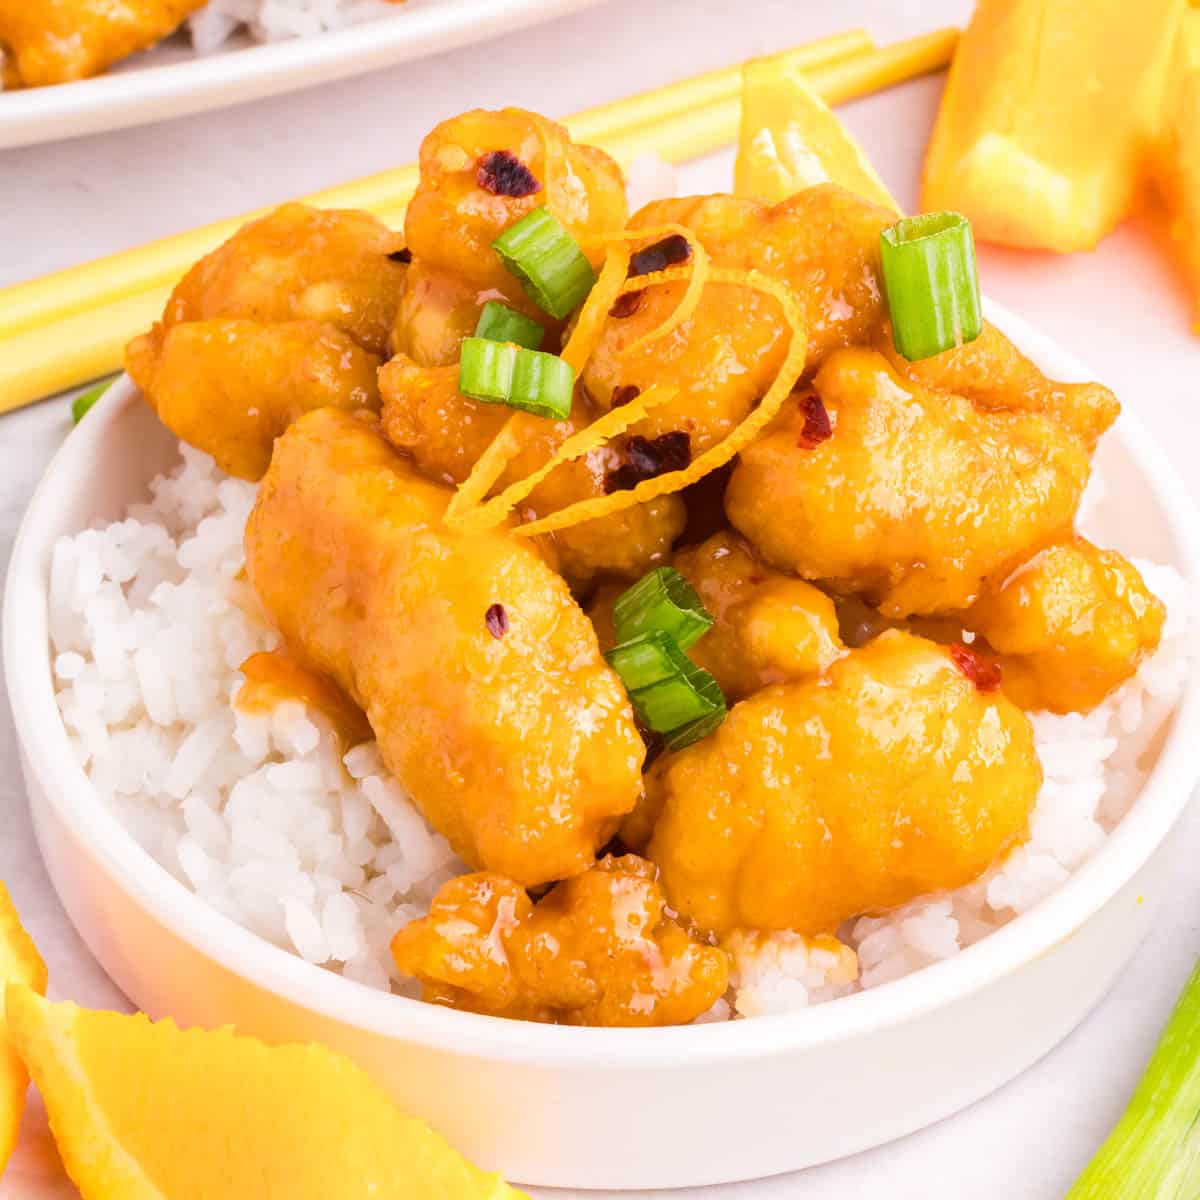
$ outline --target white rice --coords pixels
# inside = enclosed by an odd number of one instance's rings
[[[204,54],[218,50],[237,32],[244,29],[253,39],[266,42],[308,36],[401,12],[404,6],[384,0],[208,0],[207,4],[190,17],[187,23],[193,46],[197,52]]]
[[[49,614],[58,700],[74,751],[102,798],[141,844],[170,872],[227,916],[274,943],[368,986],[407,992],[413,985],[395,974],[387,943],[396,929],[425,911],[440,884],[464,868],[383,767],[373,742],[340,757],[332,730],[299,702],[285,702],[268,715],[246,715],[232,704],[245,657],[277,644],[242,576],[244,523],[254,501],[255,486],[223,476],[207,456],[183,446],[181,466],[151,484],[151,503],[132,507],[125,520],[59,539],[52,558]],[[1166,603],[1169,616],[1161,647],[1130,682],[1090,715],[1032,717],[1046,777],[1027,842],[988,875],[966,888],[851,923],[841,937],[859,953],[859,979],[848,977],[845,961],[795,934],[779,934],[742,946],[734,956],[734,989],[704,1019],[792,1010],[886,982],[955,954],[1035,905],[1095,853],[1136,796],[1159,735],[1189,672],[1190,597],[1174,569],[1138,562],[1148,585]]]

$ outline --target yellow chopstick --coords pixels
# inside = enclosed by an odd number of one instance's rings
[[[17,331],[0,338],[0,414],[120,369],[124,343],[158,318],[176,281],[188,266],[256,214],[248,214],[0,292],[0,333],[8,323]],[[583,137],[576,125],[598,121],[598,109],[566,121],[574,136],[594,141],[626,165],[641,154],[653,154],[673,164],[700,157],[736,140],[740,113],[740,66],[675,84],[688,98],[689,106],[642,126],[630,120],[628,106],[644,97],[618,102],[621,121],[611,134]],[[839,54],[807,71],[815,90],[830,103],[843,102],[947,65],[957,44],[958,30],[945,30],[845,59],[845,41],[837,43]],[[307,201],[326,206],[367,207],[390,226],[400,228],[415,184],[415,167],[404,167],[313,195]],[[64,282],[76,290],[81,277],[95,288],[82,310],[61,294]],[[9,322],[8,303],[17,292],[26,314],[38,313],[36,322]],[[827,40],[786,54],[796,57],[813,54]],[[662,91],[649,94],[652,111],[662,112]],[[699,107],[690,107],[706,93],[711,99]]]
[[[0,337],[7,337],[86,308],[92,308],[159,284],[177,281],[190,265],[231,236],[243,224],[272,210],[273,205],[0,290]],[[740,65],[700,75],[659,89],[585,111],[566,120],[574,139],[598,143],[715,101],[735,99],[740,87]],[[408,203],[419,178],[416,164],[405,165],[309,195],[302,201],[320,207],[359,208],[374,212]],[[803,70],[869,51],[873,44],[864,30],[853,30],[786,51],[781,55]]]

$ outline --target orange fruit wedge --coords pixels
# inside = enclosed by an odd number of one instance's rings
[[[898,213],[900,209],[861,148],[829,106],[817,95],[799,70],[778,58],[748,61],[743,68],[742,111],[735,171],[734,194],[774,204],[810,186],[831,182]]]
[[[34,944],[22,926],[7,889],[0,882],[0,981],[22,984],[36,993],[45,994],[47,981],[47,970]],[[0,1173],[7,1164],[17,1141],[29,1083],[28,1073],[12,1042],[6,1024],[0,1020]]]
[[[403,1116],[369,1076],[344,1056],[318,1045],[268,1046],[228,1031],[181,1030],[169,1020],[152,1024],[146,1016],[89,1011],[68,1003],[49,1003],[27,986],[13,984],[7,990],[7,1013],[13,1040],[43,1096],[62,1161],[85,1200],[334,1200],[371,1196],[381,1200],[515,1200],[523,1194],[468,1163],[423,1122]]]
[[[1132,6],[1125,0],[980,0],[954,58],[924,167],[922,206],[925,211],[948,209],[962,212],[971,220],[977,239],[1015,246],[1067,252],[1092,248],[1130,212],[1141,185],[1161,105],[1174,40],[1185,0],[1147,0]]]
[[[1193,299],[1195,328],[1200,332],[1200,8],[1191,8],[1185,15],[1177,44],[1164,113],[1164,127],[1155,162],[1155,176],[1170,217],[1171,232],[1185,280]]]

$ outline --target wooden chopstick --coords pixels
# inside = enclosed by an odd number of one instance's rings
[[[172,287],[189,265],[259,213],[251,213],[0,291],[0,335],[0,379],[0,414],[120,369],[124,344],[159,317]],[[645,153],[679,164],[736,141],[740,112],[740,64],[614,104],[617,115],[611,132],[588,133],[601,122],[604,108],[590,110],[566,121],[574,137],[599,144],[625,165]],[[801,66],[807,63],[810,82],[828,103],[839,103],[947,65],[957,42],[958,30],[947,29],[867,53],[847,49],[866,36],[856,32],[784,52]],[[416,182],[415,166],[388,171],[305,198],[320,206],[365,207],[389,225],[399,228]],[[657,117],[643,125],[631,116],[640,102]],[[668,109],[665,92],[683,100],[683,107]]]
[[[272,211],[273,205],[0,290],[0,337],[6,337],[160,284],[177,281],[192,263],[224,241],[248,221]],[[709,73],[584,112],[566,121],[574,138],[598,143],[706,103],[735,98],[740,84],[740,66]],[[303,202],[319,207],[359,208],[374,212],[408,203],[418,181],[417,164],[407,164],[303,197]],[[787,51],[782,55],[804,70],[872,49],[871,40],[864,30],[854,30]]]

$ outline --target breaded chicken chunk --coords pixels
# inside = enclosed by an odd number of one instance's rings
[[[216,318],[239,318],[267,323],[303,319],[335,325],[366,350],[385,356],[407,269],[403,257],[404,239],[368,213],[355,210],[322,210],[291,202],[244,227],[193,266],[175,288],[163,314],[164,326]]]
[[[1090,469],[1089,447],[1054,418],[1036,413],[982,410],[967,399],[930,391],[899,376],[880,353],[858,348],[835,352],[816,375],[813,393],[796,396],[767,434],[746,449],[731,478],[724,502],[730,519],[767,561],[808,579],[826,581],[836,592],[861,594],[888,617],[949,613],[967,608],[980,595],[985,579],[1004,575],[1040,549],[1069,533]]]
[[[1157,648],[1165,620],[1165,607],[1146,587],[1135,566],[1117,552],[1099,549],[1081,537],[1042,550],[1006,578],[989,587],[965,617],[965,623],[999,654],[1006,692],[1025,709],[1047,709],[1060,713],[1089,711],[1135,674],[1142,660]]]
[[[843,653],[834,602],[813,585],[765,566],[739,536],[727,530],[676,553],[671,564],[692,584],[715,623],[686,653],[691,660],[716,678],[727,700],[738,700],[771,684],[795,680],[818,674]],[[611,610],[624,589],[620,586],[606,586],[597,593],[588,608],[603,651],[617,644]]]
[[[327,405],[348,410],[378,409],[377,356],[365,350],[335,326],[315,321],[289,321],[272,324],[243,320],[217,319],[154,328],[151,333],[130,344],[125,367],[163,424],[188,443],[212,455],[222,470],[244,479],[258,480],[268,467],[275,439],[304,413]]]
[[[391,443],[411,456],[419,469],[430,478],[457,484],[465,479],[476,461],[513,415],[509,408],[477,402],[457,392],[457,367],[421,368],[399,354],[383,367],[379,380],[384,401],[382,426]],[[682,498],[671,495],[587,522],[581,523],[549,536],[559,567],[575,586],[585,586],[600,574],[634,579],[653,566],[664,562],[687,519]],[[557,468],[519,507],[523,519],[535,519],[582,500],[606,495],[611,473],[620,469],[620,451],[605,447]],[[567,437],[588,425],[591,415],[585,401],[578,397],[571,417],[558,423],[531,415],[521,420],[522,450],[500,481],[500,486],[528,476],[551,458]]]
[[[659,383],[679,389],[679,398],[651,413],[635,432],[654,437],[676,429],[687,432],[697,453],[727,435],[755,405],[780,369],[788,346],[786,321],[775,299],[732,283],[707,284],[695,312],[667,337],[634,349],[632,345],[662,323],[681,301],[685,284],[668,282],[619,300],[582,378],[594,402],[607,409],[631,388],[643,391]],[[807,369],[815,368],[835,348],[869,339],[885,317],[879,274],[879,234],[895,217],[834,185],[823,185],[802,192],[773,207],[730,196],[694,197],[653,202],[632,217],[630,228],[649,228],[672,223],[684,225],[696,235],[716,266],[758,272],[790,287],[803,304],[808,334]]]
[[[964,647],[942,647],[899,631],[890,631],[836,662],[821,679],[767,688],[735,706],[717,732],[683,751],[660,757],[647,777],[649,808],[658,813],[647,854],[660,867],[668,901],[687,921],[723,935],[739,927],[831,934],[848,917],[890,909],[923,894],[962,886],[974,879],[1023,837],[1042,779],[1031,727],[1025,715],[999,690],[995,671]]]
[[[558,885],[534,905],[523,888],[501,876],[484,873],[457,877],[441,887],[428,915],[402,928],[393,938],[392,951],[399,970],[422,981],[424,999],[461,1009],[520,1019],[598,1026],[654,1026],[686,1024],[709,1009],[727,990],[729,961],[722,950],[697,939],[667,912],[654,865],[632,855],[603,858],[590,870]]]
[[[977,339],[926,359],[910,362],[894,350],[890,328],[882,328],[876,342],[900,373],[932,390],[948,392],[966,398],[985,410],[1037,413],[1053,417],[1092,448],[1120,414],[1120,404],[1110,389],[1096,382],[1062,383],[1048,379],[1013,343],[988,321]]]
[[[427,818],[469,864],[533,886],[585,871],[640,793],[644,751],[624,689],[600,656],[594,632],[562,581],[532,549],[502,531],[455,533],[440,521],[452,492],[421,479],[372,428],[341,411],[327,407],[301,418],[279,440],[246,529],[247,571],[259,598],[300,664],[329,676],[363,708],[376,734],[384,761]]]
[[[419,155],[420,181],[406,214],[406,240],[414,261],[480,290],[495,288],[506,296],[513,293],[514,278],[492,247],[493,241],[512,224],[535,209],[545,205],[576,239],[624,228],[627,212],[624,178],[617,164],[599,148],[573,143],[562,125],[521,109],[509,108],[498,111],[472,110],[440,123],[424,138]],[[603,257],[602,247],[583,247],[597,264]]]
[[[99,74],[110,65],[130,55],[149,48],[171,34],[192,13],[203,6],[204,0],[0,0],[0,49],[13,69],[5,74],[5,86],[37,87],[75,81]]]

